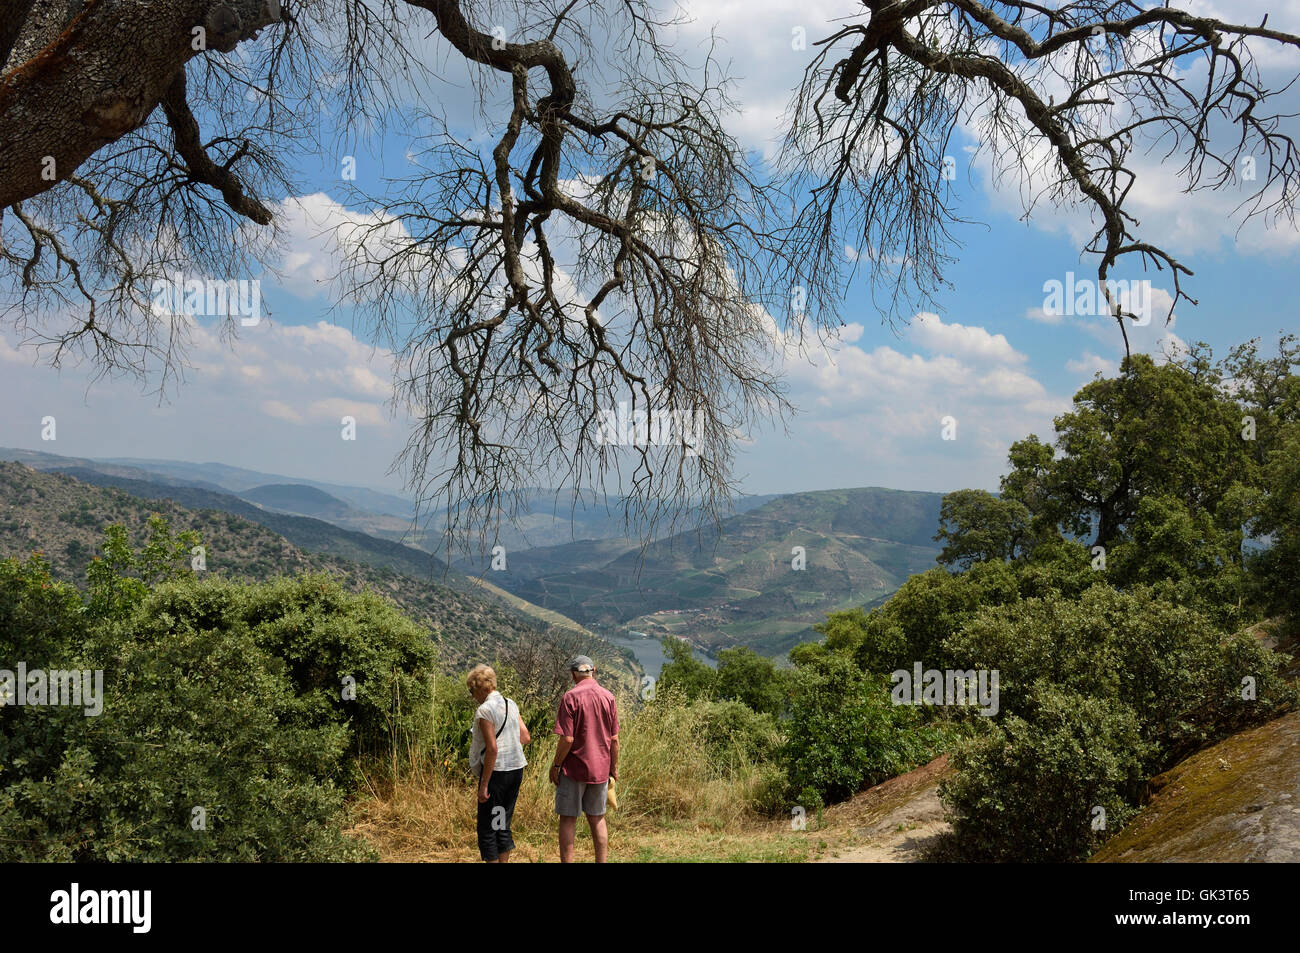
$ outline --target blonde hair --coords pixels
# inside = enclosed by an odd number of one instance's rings
[[[497,689],[497,680],[495,671],[489,666],[485,664],[478,664],[466,675],[466,683],[471,691],[475,692],[483,688],[493,691]]]

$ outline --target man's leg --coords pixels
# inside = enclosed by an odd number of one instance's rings
[[[561,815],[559,819],[559,838],[560,858],[562,863],[569,863],[573,862],[577,817]]]
[[[605,815],[586,815],[593,839],[596,863],[605,863],[607,859],[608,845],[607,828]]]

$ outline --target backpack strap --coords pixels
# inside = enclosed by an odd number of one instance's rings
[[[505,715],[501,727],[497,730],[495,738],[499,738],[509,720],[510,706],[510,701],[507,697],[505,700]]]

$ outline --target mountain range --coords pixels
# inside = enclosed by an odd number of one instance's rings
[[[678,636],[711,653],[731,645],[747,645],[764,654],[778,657],[796,643],[818,637],[812,627],[830,612],[884,601],[910,574],[934,567],[941,494],[870,487],[738,498],[732,515],[716,523],[646,541],[627,538],[618,499],[606,503],[589,494],[539,489],[527,492],[517,520],[498,535],[499,557],[458,558],[450,567],[420,545],[433,538],[414,527],[412,501],[376,489],[304,480],[224,465],[135,459],[94,460],[0,447],[0,457],[96,486],[112,487],[142,501],[167,500],[186,510],[222,512],[262,527],[299,552],[400,576],[406,587],[439,587],[475,603],[469,615],[482,614],[481,600],[525,626],[559,625],[608,637],[634,633]],[[442,619],[462,640],[471,634]]]

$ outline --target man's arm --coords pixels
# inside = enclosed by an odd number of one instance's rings
[[[550,777],[551,783],[558,785],[558,781],[560,776],[560,767],[570,751],[574,742],[574,736],[561,735],[557,743],[557,747],[554,759],[550,771]]]
[[[619,726],[616,700],[611,694],[610,703],[610,713],[612,724],[610,750],[610,777],[617,781],[617,775],[619,755]]]
[[[555,756],[549,773],[551,783],[558,785],[561,765],[573,746],[575,725],[574,713],[571,704],[571,696],[567,693],[560,699],[553,733],[559,736]]]

